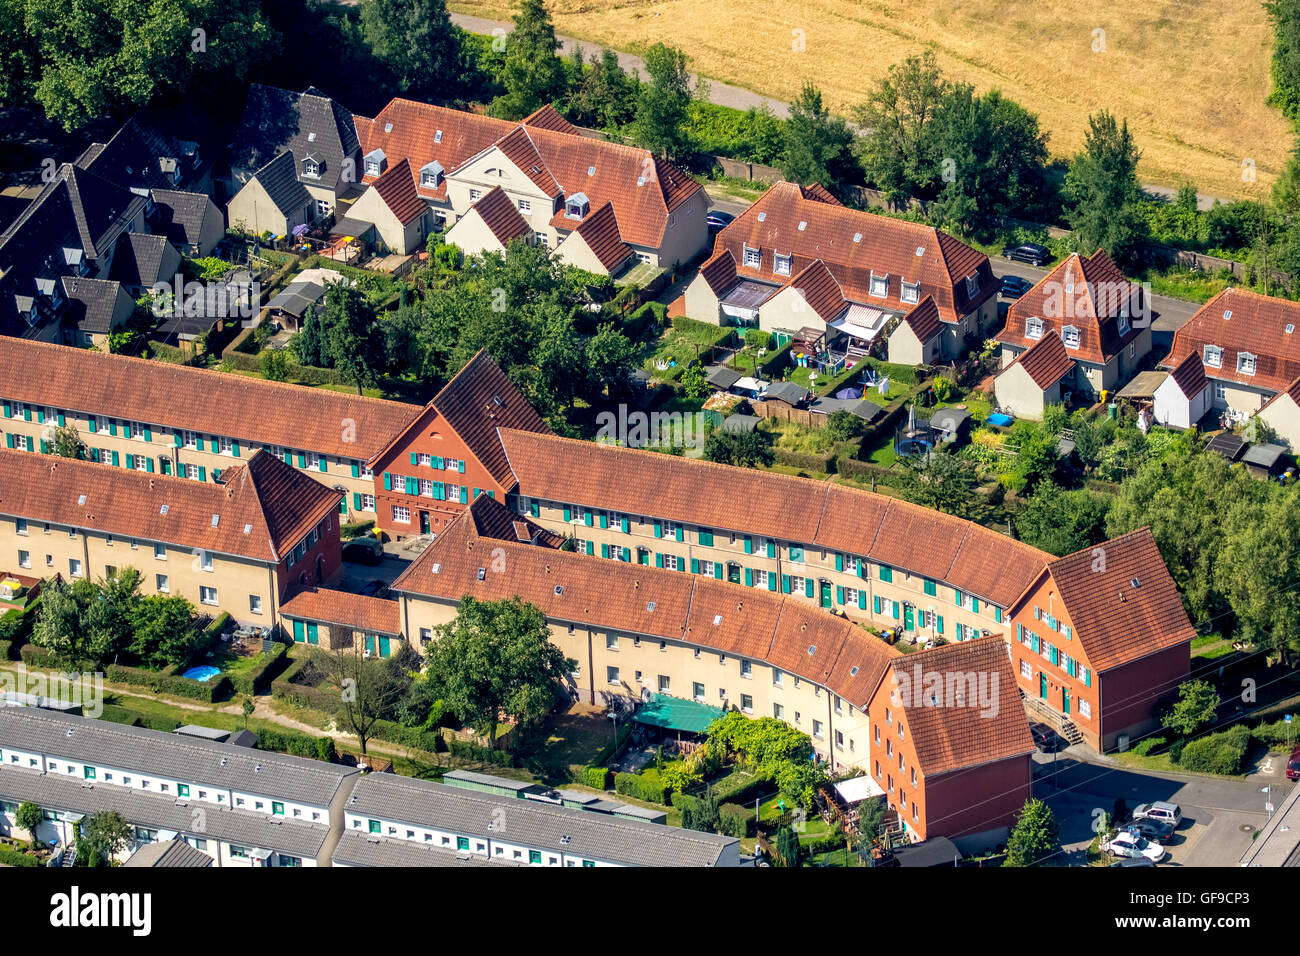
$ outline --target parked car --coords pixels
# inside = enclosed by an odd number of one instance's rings
[[[1156,801],[1151,803],[1139,805],[1134,811],[1132,816],[1134,822],[1143,819],[1149,819],[1171,824],[1175,829],[1181,822],[1182,817],[1180,807],[1176,804],[1160,801]]]
[[[1050,250],[1040,244],[1032,243],[1026,243],[1016,246],[1009,246],[1004,248],[1003,257],[1009,260],[1022,262],[1036,266],[1044,266],[1052,257]]]
[[[707,216],[707,225],[710,233],[715,233],[723,229],[735,220],[735,216],[729,213],[719,210],[711,210]]]
[[[1145,858],[1157,863],[1164,859],[1166,852],[1163,848],[1130,831],[1126,830],[1118,833],[1103,849],[1115,856],[1131,859]]]
[[[1152,867],[1156,865],[1154,861],[1144,856],[1143,857],[1118,859],[1110,864],[1111,867]]]
[[[359,593],[366,596],[386,597],[389,589],[387,585],[384,581],[376,579],[367,582],[360,588]]]
[[[1004,298],[1011,299],[1018,299],[1030,290],[1034,285],[1025,278],[1013,275],[1008,275],[1003,277],[999,294]]]
[[[1285,771],[1287,779],[1293,781],[1300,780],[1300,747],[1297,747],[1290,756]]]
[[[380,564],[383,559],[383,546],[377,537],[367,535],[348,542],[342,547],[342,560],[374,566]]]
[[[1068,744],[1055,730],[1048,725],[1042,722],[1031,725],[1030,730],[1035,745],[1039,751],[1046,753],[1054,753],[1064,749]]]
[[[1156,844],[1165,845],[1171,840],[1175,832],[1176,828],[1173,824],[1149,818],[1142,818],[1134,821],[1126,828]]]

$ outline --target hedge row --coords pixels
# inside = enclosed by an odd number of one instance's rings
[[[328,737],[318,738],[291,731],[283,731],[267,727],[257,732],[258,740],[258,749],[314,759],[329,759],[322,754],[336,754],[333,740]]]
[[[514,755],[509,751],[492,749],[468,742],[453,739],[447,743],[451,756],[465,759],[469,759],[504,767],[514,766]]]
[[[718,812],[719,816],[718,831],[724,835],[739,838],[748,837],[751,833],[754,813],[748,808],[735,803],[725,803],[720,805]]]
[[[156,715],[142,713],[123,706],[104,704],[100,715],[100,719],[129,726],[146,728],[169,733],[175,730],[181,723],[175,719]]]
[[[615,778],[615,789],[617,793],[637,799],[662,805],[668,805],[668,793],[660,779],[657,771],[647,771],[641,774],[627,773],[616,773]]]
[[[105,679],[110,682],[149,689],[157,693],[165,693],[209,703],[227,699],[232,695],[233,686],[229,677],[224,674],[205,682],[183,677],[176,674],[120,665],[109,665],[105,672]],[[28,658],[24,648],[24,661]]]
[[[30,667],[56,668],[62,665],[55,653],[47,649],[30,644],[24,644],[20,649],[19,653],[23,663]]]
[[[662,303],[652,302],[647,302],[628,316],[622,323],[622,330],[629,340],[635,342],[643,338],[648,330],[653,326],[663,325],[666,321],[666,307]]]
[[[845,477],[862,481],[869,481],[874,477],[878,484],[889,485],[897,485],[901,480],[901,476],[893,470],[872,463],[859,460],[846,455],[841,455],[835,462],[835,471]]]
[[[250,671],[244,674],[230,676],[229,681],[237,694],[253,695],[262,693],[275,677],[284,667],[287,660],[288,645],[278,642],[273,645],[271,650],[261,654],[257,663]]]
[[[0,864],[17,867],[36,868],[42,865],[36,857],[13,848],[7,845],[0,845]]]
[[[583,772],[582,782],[593,789],[604,790],[608,789],[609,772],[607,768],[603,767],[587,767]]]
[[[1228,775],[1235,775],[1241,772],[1241,765],[1251,742],[1251,730],[1243,725],[1237,725],[1225,731],[1192,740],[1185,744],[1179,757],[1179,765],[1188,771]]]
[[[710,786],[711,793],[721,803],[746,804],[774,789],[773,784],[763,777],[733,772]]]
[[[425,730],[421,728],[403,725],[392,721],[380,719],[375,722],[371,729],[371,734],[373,738],[432,753],[436,753],[443,749],[443,739],[437,732]]]
[[[295,383],[309,385],[348,384],[341,373],[335,369],[301,365],[288,355],[286,368],[288,380]],[[228,350],[222,358],[222,363],[226,368],[260,375],[263,371],[262,353],[251,355],[238,350]]]
[[[15,642],[8,640],[0,640],[0,660],[10,661],[14,659],[14,652]]]
[[[295,658],[283,673],[271,682],[272,696],[305,708],[322,711],[328,714],[336,714],[341,706],[341,699],[336,692],[323,690],[309,685],[294,682],[299,673],[311,662],[310,655],[304,654]]]
[[[790,365],[791,343],[787,342],[778,349],[770,353],[759,362],[757,367],[760,376],[769,379],[774,379]]]
[[[774,446],[772,450],[774,461],[779,464],[807,471],[829,474],[834,472],[836,467],[836,460],[834,451],[823,454],[796,452]]]

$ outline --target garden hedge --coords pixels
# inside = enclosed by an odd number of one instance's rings
[[[157,693],[164,693],[208,703],[229,699],[233,692],[233,686],[229,677],[223,674],[206,682],[202,682],[170,673],[120,665],[109,665],[105,671],[105,678],[108,682],[149,689]],[[26,648],[24,648],[24,661],[26,658]]]
[[[464,759],[470,759],[505,767],[514,766],[514,756],[510,751],[490,749],[469,742],[454,740],[448,741],[448,748],[452,756]]]
[[[606,790],[608,786],[609,771],[603,767],[587,767],[584,772],[583,777],[583,783],[587,786],[600,790]]]
[[[17,867],[35,868],[42,865],[36,857],[18,850],[6,845],[0,845],[0,864]]]
[[[836,460],[834,451],[823,454],[816,454],[790,451],[779,447],[772,447],[773,460],[779,464],[803,470],[827,474],[834,473],[836,466]]]
[[[286,666],[288,646],[278,642],[273,645],[271,650],[262,652],[256,665],[248,673],[230,676],[229,681],[237,694],[252,695],[263,693],[272,680]]]
[[[268,728],[257,731],[258,741],[258,749],[289,754],[296,756],[314,759],[318,759],[318,738],[295,732]]]
[[[1190,771],[1226,775],[1240,774],[1242,762],[1249,748],[1252,735],[1250,729],[1240,724],[1220,733],[1212,734],[1189,741],[1182,748],[1179,763],[1182,768]]]
[[[719,806],[719,832],[725,835],[740,838],[744,838],[750,836],[754,813],[748,808],[735,803],[725,803]]]

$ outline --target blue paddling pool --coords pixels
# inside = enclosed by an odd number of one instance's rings
[[[1001,413],[990,414],[987,420],[990,424],[1001,427],[1005,427],[1009,426],[1014,422],[1011,417]]]
[[[219,668],[207,665],[192,668],[181,674],[182,677],[199,681],[205,682],[222,673]]]

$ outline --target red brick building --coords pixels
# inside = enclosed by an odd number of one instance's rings
[[[367,463],[374,475],[377,526],[397,538],[438,532],[481,492],[502,501],[517,485],[496,432],[498,428],[550,432],[546,425],[491,358],[481,350],[453,377],[416,418]]]
[[[1175,695],[1178,684],[1189,677],[1191,640],[1196,635],[1148,528],[1144,528],[1051,562],[1010,609],[1013,632],[1011,651],[1018,682],[1033,710],[1061,729],[1070,740],[1080,738],[1101,752],[1118,748],[1122,736],[1132,737],[1156,726],[1158,707]]]

